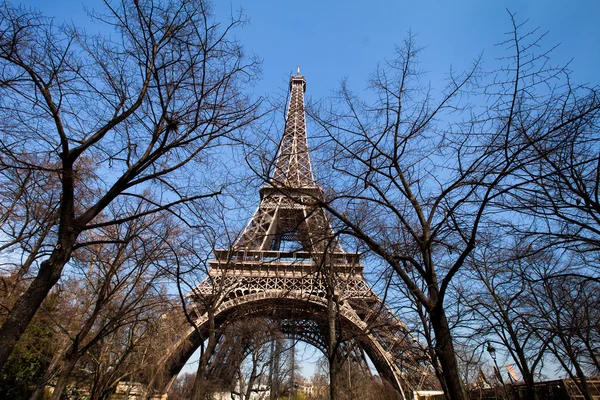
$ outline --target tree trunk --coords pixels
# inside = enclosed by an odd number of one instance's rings
[[[113,275],[112,273],[107,275],[101,287],[96,304],[92,313],[85,321],[79,332],[74,338],[65,355],[66,364],[62,372],[60,373],[58,381],[53,393],[51,400],[60,400],[62,393],[68,382],[68,379],[78,360],[85,354],[90,343],[86,346],[80,347],[80,346],[92,328],[98,316],[104,302],[106,293],[105,292],[110,282],[110,280]]]
[[[25,292],[17,300],[0,329],[0,370],[1,370],[47,295],[60,278],[65,265],[69,261],[78,235],[81,230],[74,227],[74,177],[72,161],[63,160],[62,173],[62,193],[57,243],[49,258],[41,263],[40,268],[37,275]]]
[[[79,353],[75,353],[69,357],[67,362],[59,376],[57,383],[52,394],[51,400],[60,400],[68,382],[68,380],[76,364],[79,359]]]
[[[30,397],[29,400],[41,400],[44,394],[44,390],[49,381],[53,378],[54,373],[59,363],[63,358],[65,350],[63,346],[58,346],[59,350],[55,352],[52,359],[50,364],[46,370],[42,378],[39,382],[35,390]]]
[[[573,378],[573,380],[576,385],[580,390],[583,396],[587,400],[593,400],[588,384],[586,376],[573,352],[568,349],[568,355],[571,360],[572,364],[575,369],[578,380]]]
[[[329,384],[330,394],[329,399],[332,400],[338,400],[339,398],[338,394],[337,375],[337,368],[335,360],[330,360],[329,365],[329,379],[330,383]]]
[[[438,361],[437,355],[435,351],[434,340],[431,334],[431,329],[428,328],[430,315],[429,314],[423,305],[416,296],[413,298],[415,302],[415,307],[422,325],[425,328],[423,332],[425,337],[427,346],[426,347],[427,353],[430,357],[432,366],[434,370],[435,375],[441,385],[441,389],[444,393],[448,393],[448,388],[447,388],[442,369]]]
[[[276,338],[272,343],[270,359],[271,364],[270,371],[270,400],[279,400],[280,382],[280,365],[281,345],[280,338]]]
[[[59,279],[63,270],[64,266],[70,257],[72,250],[72,245],[75,241],[74,237],[69,240],[68,246],[59,244],[48,259],[41,263],[39,272],[25,292],[19,298],[9,313],[0,330],[0,370],[1,370],[21,337],[49,292]]]
[[[201,353],[197,371],[193,387],[192,400],[200,400],[203,398],[204,392],[206,388],[205,379],[205,374],[207,362],[206,359],[208,358],[207,354],[210,352],[205,348]]]
[[[583,396],[587,400],[594,400],[590,393],[585,374],[574,351],[570,343],[570,338],[565,336],[561,331],[561,327],[559,324],[557,336],[561,344],[555,343],[550,349],[550,350],[558,360],[561,365],[573,381]],[[559,351],[559,346],[562,345],[562,350],[567,354],[561,355]],[[571,365],[575,370],[574,374],[566,361],[570,361]]]
[[[21,265],[21,266],[17,272],[15,278],[15,283],[19,282],[30,270],[31,267],[39,255],[39,252],[43,245],[46,238],[54,225],[54,224],[48,223],[46,227],[41,230],[39,237],[35,243],[29,251],[29,254],[25,261]],[[13,290],[19,286],[16,284]]]
[[[523,379],[525,383],[526,387],[526,396],[527,400],[538,400],[537,393],[536,395],[535,388],[535,383],[533,375],[526,366],[523,369]]]
[[[330,400],[338,400],[337,385],[337,376],[336,353],[337,337],[336,322],[337,312],[336,308],[337,304],[333,297],[333,292],[328,298],[328,315],[329,337],[328,351],[329,371],[329,376]]]
[[[194,386],[192,396],[192,400],[200,400],[205,396],[206,386],[206,372],[209,360],[216,346],[216,330],[214,318],[214,304],[208,311],[208,340],[206,346],[202,349],[201,347],[201,354],[196,377],[194,382]]]
[[[257,362],[258,362],[254,353],[252,355],[253,360],[253,364],[251,373],[248,382],[245,395],[243,399],[244,400],[248,400],[251,398],[252,390],[253,387],[256,379],[257,366]],[[240,392],[242,388],[240,384]]]
[[[512,343],[513,350],[519,362],[520,369],[526,388],[526,400],[538,400],[537,393],[536,395],[534,376],[529,367],[527,357],[525,356],[525,352],[521,346],[516,334],[512,328],[512,324],[508,317],[502,319],[507,327]],[[531,368],[535,368],[535,363],[533,363]]]
[[[442,369],[447,390],[445,394],[447,399],[452,400],[466,400],[468,398],[461,379],[447,319],[444,311],[441,306],[437,305],[430,312],[431,322],[434,332],[436,340],[435,350]]]

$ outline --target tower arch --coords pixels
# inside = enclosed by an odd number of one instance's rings
[[[404,395],[420,388],[430,378],[424,351],[412,337],[407,330],[403,329],[404,338],[388,335],[389,329],[398,329],[393,320],[385,320],[383,316],[373,319],[370,327],[368,322],[356,312],[356,306],[348,301],[342,301],[339,307],[340,329],[340,340],[344,342],[353,341],[365,351],[380,375],[390,382],[394,387]],[[317,324],[306,331],[298,333],[299,339],[308,343],[325,353],[326,340],[321,340],[327,331],[327,301],[322,297],[291,292],[283,293],[272,291],[266,291],[245,295],[225,302],[215,309],[214,315],[216,328],[220,329],[230,321],[240,318],[267,318],[275,320],[311,321]],[[196,328],[191,328],[173,348],[171,354],[166,359],[166,374],[170,377],[176,376],[207,335],[209,320],[205,313],[196,321]],[[400,350],[399,344],[406,341],[412,341],[412,347],[402,346],[402,363],[409,365],[400,368],[397,350]]]

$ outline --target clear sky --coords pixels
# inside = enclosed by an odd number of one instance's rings
[[[241,6],[251,23],[235,33],[247,49],[263,60],[263,79],[253,90],[260,96],[287,89],[287,77],[300,65],[308,81],[307,96],[317,99],[330,93],[343,77],[348,77],[355,87],[361,88],[378,61],[393,57],[394,46],[401,43],[410,29],[417,37],[417,43],[425,48],[421,56],[423,68],[431,72],[431,78],[435,83],[452,67],[459,70],[465,69],[474,58],[483,53],[485,65],[492,65],[500,50],[495,46],[512,27],[506,8],[515,14],[519,22],[529,21],[525,28],[549,32],[545,43],[549,46],[560,44],[554,55],[554,60],[561,64],[570,61],[577,83],[598,83],[600,59],[600,0],[456,0],[452,1],[432,0],[370,0],[306,0],[302,1],[262,0],[216,0],[214,13],[222,19]],[[101,6],[101,0],[28,0],[23,2],[61,20],[68,19],[84,26],[88,21],[82,6],[93,8]]]
[[[251,23],[235,33],[248,51],[256,54],[263,62],[263,75],[261,81],[251,90],[258,95],[273,95],[286,93],[289,73],[294,73],[299,64],[307,80],[307,97],[317,99],[328,95],[345,76],[355,88],[360,89],[378,62],[393,57],[394,46],[401,43],[410,29],[417,38],[417,44],[426,48],[421,55],[422,67],[430,72],[435,87],[452,67],[459,71],[468,67],[470,62],[482,53],[485,67],[493,68],[494,60],[501,52],[495,45],[505,39],[505,32],[511,31],[511,22],[506,9],[516,14],[517,22],[528,21],[523,31],[540,28],[540,32],[549,31],[544,43],[549,47],[560,44],[554,53],[553,61],[557,64],[564,64],[570,61],[575,83],[600,84],[600,0],[455,0],[451,1],[407,0],[308,0],[300,1],[264,0],[217,0],[214,13],[220,18],[226,17],[231,11],[242,7]],[[85,27],[89,20],[83,11],[83,4],[91,8],[102,6],[99,0],[30,0],[22,2],[60,20],[70,20]],[[310,376],[313,371],[308,360],[303,369],[304,375]]]
[[[577,83],[599,82],[598,69],[600,62],[600,0],[578,1],[539,0],[503,1],[493,0],[415,1],[398,0],[346,1],[321,0],[287,1],[273,0],[239,1],[219,1],[215,10],[222,15],[242,5],[251,22],[238,36],[247,47],[263,59],[264,84],[260,88],[286,87],[288,74],[299,64],[308,81],[307,95],[316,98],[328,94],[337,84],[342,77],[348,77],[353,84],[360,88],[377,62],[393,56],[394,46],[401,43],[410,29],[417,37],[417,44],[426,47],[421,56],[423,68],[432,72],[432,79],[448,72],[450,65],[459,70],[466,68],[473,59],[483,52],[484,62],[491,66],[500,49],[494,45],[505,39],[504,33],[510,31],[511,23],[506,8],[513,12],[520,23],[529,20],[525,29],[540,27],[540,31],[549,31],[546,42],[548,46],[560,44],[554,55],[557,63],[565,63],[571,60]]]

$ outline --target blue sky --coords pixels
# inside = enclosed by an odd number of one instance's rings
[[[483,52],[485,66],[492,66],[500,50],[495,44],[505,39],[504,33],[512,28],[506,8],[514,12],[519,23],[529,19],[525,29],[540,27],[540,31],[549,31],[546,42],[548,46],[561,43],[555,54],[555,61],[562,64],[571,60],[577,82],[598,82],[598,66],[600,62],[600,1],[562,1],[550,0],[520,1],[406,1],[398,0],[346,1],[310,0],[295,1],[257,1],[218,2],[216,10],[222,16],[232,8],[243,7],[251,22],[238,36],[247,47],[263,59],[264,82],[258,88],[286,87],[287,75],[300,64],[309,84],[307,94],[313,98],[327,95],[342,77],[348,77],[353,85],[360,89],[377,62],[393,56],[394,46],[401,43],[410,29],[417,37],[417,44],[425,47],[421,57],[423,68],[431,72],[431,78],[435,81],[446,74],[451,66],[459,70],[466,68],[473,59]]]
[[[263,75],[261,81],[252,90],[256,95],[271,96],[280,95],[287,90],[288,76],[300,65],[307,80],[307,97],[316,100],[330,93],[343,77],[347,77],[355,89],[360,90],[377,63],[393,56],[395,44],[401,44],[409,30],[416,35],[418,45],[426,48],[421,53],[422,68],[431,72],[429,78],[438,89],[451,66],[456,70],[466,69],[474,58],[483,53],[484,69],[493,69],[496,57],[502,54],[496,44],[506,39],[505,32],[511,31],[511,22],[506,8],[515,14],[518,22],[528,21],[523,31],[539,27],[541,32],[549,31],[544,43],[549,47],[560,44],[554,53],[553,63],[560,64],[570,63],[575,83],[599,84],[600,58],[600,0],[563,1],[549,0],[494,1],[490,0],[419,1],[385,0],[357,1],[312,0],[296,1],[266,0],[240,1],[215,1],[215,13],[220,18],[226,17],[231,11],[242,7],[250,20],[249,24],[235,33],[248,51],[256,54],[263,62]],[[70,20],[85,27],[89,20],[83,11],[83,2],[79,0],[29,0],[21,3],[56,17],[57,21]],[[303,373],[308,376],[314,371],[310,365],[313,356],[307,355],[310,360],[305,363]],[[91,8],[102,6],[100,0],[87,0],[84,5]]]
[[[401,43],[410,29],[417,37],[417,44],[425,48],[421,55],[422,67],[429,71],[431,80],[438,84],[452,66],[456,70],[466,69],[474,58],[483,53],[485,66],[493,67],[494,58],[501,53],[496,45],[512,27],[506,8],[515,14],[519,22],[529,21],[525,28],[549,32],[545,41],[547,46],[560,44],[553,57],[556,63],[562,64],[571,61],[576,83],[599,83],[598,68],[600,64],[600,1],[594,0],[520,0],[503,1],[481,0],[426,1],[384,0],[361,1],[317,0],[292,1],[270,0],[219,0],[214,2],[217,17],[223,18],[241,7],[250,20],[248,25],[235,33],[238,39],[252,52],[263,60],[263,78],[253,90],[258,95],[269,95],[287,89],[287,77],[300,65],[308,83],[307,96],[316,99],[329,94],[343,77],[348,77],[353,86],[360,89],[377,63],[393,56],[394,46]],[[73,20],[76,24],[87,25],[88,19],[83,10],[83,4],[91,8],[102,6],[100,0],[30,0],[23,2],[61,20]]]

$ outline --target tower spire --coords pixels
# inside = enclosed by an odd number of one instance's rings
[[[300,75],[300,68],[298,65],[298,74],[290,78],[290,101],[283,135],[275,162],[275,167],[270,182],[272,186],[282,186],[298,188],[301,187],[314,187],[315,185],[312,173],[306,135],[306,131],[304,101],[304,93],[306,89],[306,82],[304,76]]]

